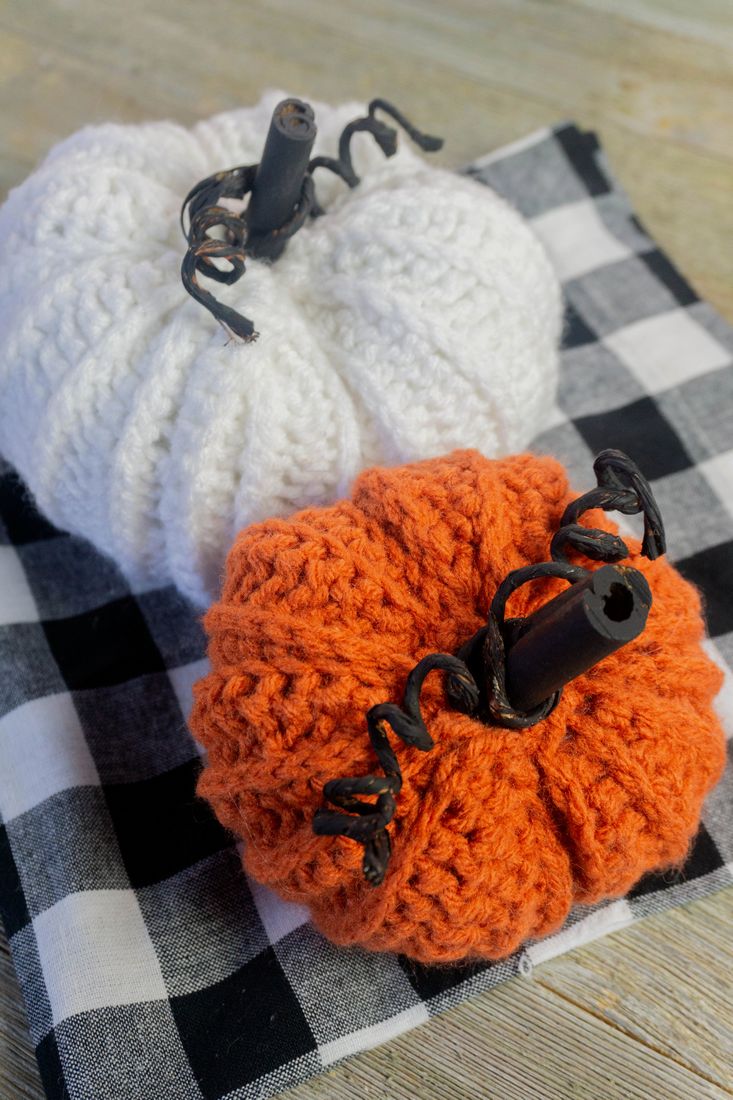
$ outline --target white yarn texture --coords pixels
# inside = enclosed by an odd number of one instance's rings
[[[239,529],[253,521],[340,497],[361,468],[376,463],[396,464],[472,445],[490,457],[523,449],[553,407],[561,313],[559,285],[541,246],[522,218],[486,186],[434,166],[400,133],[398,154],[388,160],[363,133],[353,139],[354,164],[363,181],[353,192],[322,169],[313,178],[326,215],[303,227],[274,265],[248,260],[245,276],[231,288],[211,284],[216,296],[254,320],[260,339],[249,345],[230,341],[208,312],[188,297],[179,278],[185,243],[177,220],[182,200],[193,184],[216,171],[259,160],[273,108],[284,94],[272,91],[255,107],[222,113],[189,129],[169,122],[88,127],[60,144],[0,209],[0,451],[24,477],[40,507],[56,525],[92,540],[137,586],[172,582],[202,607],[216,596],[227,549]],[[342,126],[366,112],[363,103],[334,108],[313,102],[318,129],[314,153],[335,155]]]

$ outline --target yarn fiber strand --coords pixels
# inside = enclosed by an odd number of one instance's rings
[[[362,846],[343,837],[315,837],[311,826],[326,781],[337,775],[367,775],[375,766],[363,716],[376,703],[401,700],[408,671],[428,652],[454,653],[483,624],[493,593],[509,571],[543,559],[572,494],[558,462],[526,455],[492,462],[472,451],[392,469],[374,468],[358,477],[350,500],[251,526],[239,535],[229,555],[223,597],[206,615],[212,672],[196,685],[191,728],[208,753],[199,788],[225,826],[242,838],[246,870],[288,899],[307,904],[317,927],[335,943],[403,953],[425,963],[506,956],[525,940],[555,932],[575,902],[590,903],[624,894],[646,872],[681,864],[698,825],[702,799],[722,772],[725,740],[712,706],[722,675],[700,646],[704,633],[698,593],[664,558],[649,562],[631,538],[629,563],[645,574],[654,598],[643,635],[568,685],[556,710],[537,726],[519,732],[485,724],[449,709],[439,677],[425,680],[420,705],[435,748],[425,753],[397,746],[403,782],[391,831],[392,854],[386,879],[374,889],[361,874]],[[549,579],[521,589],[510,600],[509,614],[526,616],[565,586]],[[589,526],[617,530],[604,513],[591,511],[582,520]]]

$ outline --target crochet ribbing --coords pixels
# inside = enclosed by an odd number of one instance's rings
[[[248,260],[246,275],[233,287],[216,287],[216,297],[257,320],[261,339],[251,346],[232,342],[181,286],[180,268],[185,246],[178,220],[182,199],[197,181],[217,170],[259,161],[273,106],[283,95],[275,91],[253,108],[226,112],[189,129],[171,123],[90,126],[59,145],[0,210],[0,451],[17,467],[45,512],[58,526],[84,536],[115,559],[135,584],[174,582],[202,607],[217,594],[226,551],[242,525],[342,496],[363,466],[427,457],[459,445],[477,445],[489,456],[514,451],[529,442],[553,401],[561,310],[558,283],[541,246],[522,218],[485,186],[425,162],[401,138],[397,155],[387,161],[367,135],[354,139],[355,165],[363,181],[353,192],[326,171],[317,174],[318,197],[328,213],[302,229],[275,265]],[[314,153],[335,154],[343,125],[365,112],[359,103],[333,108],[314,103],[319,130]]]
[[[448,709],[439,676],[425,682],[421,706],[436,747],[426,754],[397,745],[404,780],[391,830],[393,855],[384,884],[372,889],[361,874],[362,847],[346,839],[314,836],[311,823],[325,782],[335,775],[360,775],[375,770],[363,716],[371,705],[400,700],[407,672],[429,651],[453,652],[481,626],[495,588],[511,569],[546,558],[549,543],[570,498],[565,472],[556,461],[526,455],[493,462],[466,451],[397,469],[371,469],[358,478],[350,500],[252,526],[240,534],[229,556],[223,596],[207,615],[212,672],[196,686],[192,729],[208,753],[199,788],[224,824],[243,839],[246,870],[286,898],[307,904],[317,927],[335,942],[404,953],[423,962],[505,956],[524,941],[557,930],[574,902],[590,903],[626,892],[644,872],[682,862],[698,823],[702,799],[722,771],[725,741],[711,704],[722,675],[702,650],[703,627],[698,594],[664,558],[651,562],[639,554],[639,543],[629,539],[630,563],[645,574],[654,597],[642,636],[567,686],[556,710],[537,726],[520,732],[489,726]],[[564,586],[549,580],[519,590],[510,603],[511,614],[526,615]],[[604,514],[591,511],[585,524],[616,530]]]

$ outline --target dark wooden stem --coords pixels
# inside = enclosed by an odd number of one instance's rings
[[[259,258],[274,260],[280,256],[288,238],[278,239],[277,232],[290,221],[300,200],[305,176],[316,134],[315,117],[311,106],[297,99],[290,98],[280,102],[274,110],[263,152],[253,185],[247,213],[248,234],[247,252]]]
[[[507,622],[506,655],[507,692],[512,705],[521,712],[530,711],[571,681],[639,635],[644,628],[652,599],[646,579],[639,571],[625,565],[605,565],[574,584],[521,623],[514,637],[511,632],[511,621]]]

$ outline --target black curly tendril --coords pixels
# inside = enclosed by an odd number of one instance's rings
[[[471,646],[483,641],[485,666],[492,671],[488,697],[488,710],[491,720],[503,726],[516,729],[527,728],[546,718],[559,703],[562,688],[530,712],[517,711],[510,703],[507,688],[506,661],[507,638],[520,633],[526,619],[505,619],[506,604],[511,595],[524,584],[541,578],[552,577],[563,579],[572,585],[589,578],[590,570],[567,561],[566,550],[571,549],[597,561],[616,563],[628,557],[628,548],[620,536],[598,529],[588,528],[578,523],[579,518],[589,510],[617,511],[627,515],[644,514],[642,554],[652,561],[662,555],[666,548],[662,518],[650,487],[634,462],[620,450],[606,449],[597,456],[593,464],[598,485],[567,506],[550,546],[551,561],[528,566],[512,571],[500,585],[492,601],[486,626],[458,653],[464,660]],[[458,706],[461,700],[450,700]]]
[[[407,677],[402,707],[392,703],[379,703],[367,711],[366,718],[370,741],[384,774],[331,780],[324,785],[323,794],[328,801],[351,814],[319,809],[314,816],[313,829],[317,835],[343,835],[364,844],[363,871],[366,880],[377,887],[383,880],[391,850],[390,838],[386,828],[393,818],[396,806],[395,799],[402,786],[402,773],[395,753],[389,742],[387,732],[390,728],[403,743],[423,751],[429,751],[435,745],[425,725],[420,708],[420,693],[425,679],[433,669],[444,671],[453,697],[461,700],[468,713],[478,705],[478,687],[464,663],[453,655],[437,653],[426,656],[412,670]],[[358,795],[376,796],[376,803],[361,801]]]
[[[581,526],[577,520],[590,509],[644,515],[643,554],[652,561],[666,552],[663,521],[649,485],[633,461],[620,451],[608,448],[598,455],[593,465],[598,485],[567,506],[550,546],[551,561],[529,565],[510,572],[497,590],[490,607],[486,624],[454,655],[438,653],[426,655],[408,675],[402,705],[384,702],[371,708],[366,715],[370,741],[384,774],[331,780],[323,788],[324,798],[339,810],[321,808],[314,814],[313,827],[315,834],[348,837],[364,845],[363,874],[374,887],[383,882],[392,849],[387,827],[393,818],[403,779],[399,763],[386,734],[390,728],[403,743],[428,752],[434,745],[420,712],[420,692],[425,679],[432,670],[444,671],[447,701],[458,711],[481,720],[517,730],[527,728],[545,719],[559,703],[562,687],[528,713],[513,708],[507,690],[507,640],[516,636],[530,619],[505,619],[506,602],[519,587],[541,578],[554,577],[564,579],[572,586],[587,580],[593,572],[566,559],[570,549],[598,562],[615,563],[629,556],[628,548],[622,538],[603,530]],[[376,802],[363,801],[358,796],[376,796]],[[651,601],[646,583],[639,573],[643,587]]]
[[[253,256],[274,257],[272,246],[278,245],[277,254],[288,240],[309,220],[325,213],[317,200],[313,176],[317,168],[325,169],[340,177],[350,189],[361,183],[352,162],[351,142],[357,132],[366,132],[372,136],[386,157],[392,157],[397,151],[397,131],[375,115],[377,111],[389,115],[423,151],[432,152],[441,148],[444,140],[422,132],[412,125],[400,111],[385,99],[377,98],[370,102],[367,116],[352,121],[343,130],[339,140],[337,157],[317,156],[308,161],[297,201],[285,223],[264,234],[250,233],[249,207],[237,215],[221,203],[222,199],[243,200],[255,187],[259,164],[238,167],[217,173],[199,182],[184,199],[180,216],[181,228],[189,245],[181,267],[182,282],[188,293],[214,316],[230,335],[246,342],[256,340],[258,335],[251,320],[219,301],[199,283],[198,275],[203,275],[219,283],[233,285],[245,273],[245,260]],[[313,122],[313,113],[307,105],[300,104]],[[210,236],[211,230],[219,230],[222,239]],[[223,260],[228,266],[224,270],[219,265]]]

